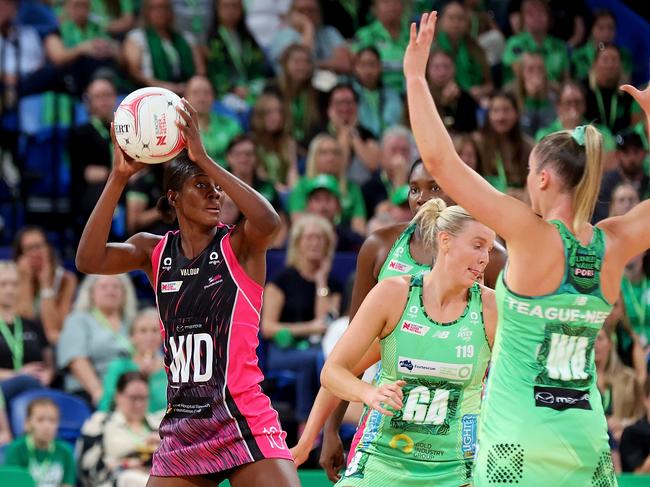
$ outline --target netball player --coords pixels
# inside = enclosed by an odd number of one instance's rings
[[[434,257],[433,249],[424,245],[420,231],[415,220],[391,225],[375,232],[368,237],[361,248],[358,258],[350,314],[351,320],[368,293],[378,282],[388,277],[400,275],[415,275],[430,270]],[[328,392],[321,389],[310,414],[310,419],[298,443],[292,450],[297,465],[302,464],[307,458],[318,435],[325,422],[320,462],[331,481],[336,482],[340,477],[339,473],[344,464],[343,446],[338,431],[347,408],[347,402],[334,397]],[[422,160],[418,159],[413,164],[408,174],[409,190],[409,205],[413,216],[425,204],[433,198],[440,198],[450,201],[424,167]],[[502,246],[496,242],[490,253],[490,259],[485,271],[484,279],[487,286],[493,288],[499,273],[505,264],[506,254]],[[378,359],[380,354],[378,341],[373,348],[373,356]],[[370,363],[361,364],[361,372],[368,366],[374,364],[369,353]]]
[[[490,373],[479,425],[479,446],[473,482],[476,487],[517,483],[528,486],[616,485],[601,399],[597,388],[593,349],[596,337],[619,294],[625,263],[650,247],[650,202],[643,202],[624,215],[607,219],[593,226],[589,223],[597,199],[602,171],[602,141],[598,130],[589,125],[548,135],[535,146],[530,156],[527,187],[532,207],[499,192],[459,159],[439,116],[425,80],[425,70],[434,33],[436,14],[422,16],[419,33],[413,24],[404,62],[410,118],[418,148],[428,170],[449,196],[506,240],[510,263],[498,282],[496,292],[499,320]],[[649,114],[650,93],[629,89]]]
[[[418,213],[416,219],[425,245],[437,255],[431,271],[412,276],[401,276],[384,279],[370,291],[349,327],[328,358],[322,373],[323,386],[343,400],[363,402],[367,406],[356,434],[348,467],[337,485],[348,487],[391,485],[458,487],[470,483],[482,384],[490,356],[490,348],[496,323],[495,292],[476,283],[487,264],[495,233],[474,220],[458,205],[446,208],[441,199],[430,200]],[[356,378],[356,368],[376,339],[380,339],[382,367],[375,386]]]
[[[279,227],[279,217],[265,198],[211,160],[200,140],[196,110],[184,99],[183,106],[177,110],[185,123],[178,123],[187,142],[187,152],[182,153],[165,167],[165,194],[158,203],[163,214],[176,216],[180,230],[162,235],[138,233],[123,243],[107,243],[113,212],[130,177],[143,168],[143,164],[128,159],[113,140],[115,151],[113,168],[104,190],[84,230],[76,257],[77,268],[84,273],[113,274],[140,269],[147,273],[155,291],[164,340],[165,364],[168,375],[168,408],[160,427],[161,445],[154,455],[149,487],[215,486],[228,477],[233,486],[300,485],[276,412],[258,386],[263,377],[257,365],[256,348],[265,271],[266,251]],[[230,197],[246,217],[233,228],[219,223],[220,206],[224,193]]]

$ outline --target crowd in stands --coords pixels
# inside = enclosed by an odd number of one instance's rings
[[[584,1],[526,0],[273,0],[0,0],[0,239],[13,246],[0,263],[0,440],[7,464],[28,466],[32,455],[49,459],[49,471],[30,470],[39,485],[145,485],[149,463],[158,441],[156,430],[167,403],[158,319],[148,284],[139,275],[82,276],[69,263],[85,224],[111,172],[113,150],[109,129],[117,103],[135,88],[160,85],[186,98],[198,111],[202,139],[209,155],[268,199],[283,219],[273,246],[286,262],[269,274],[261,323],[261,364],[269,379],[265,383],[288,431],[300,431],[318,391],[324,344],[349,303],[350,285],[334,277],[350,273],[334,271],[337,254],[358,252],[368,233],[408,218],[409,170],[417,156],[406,111],[402,59],[409,37],[409,23],[426,10],[439,9],[439,23],[427,70],[429,87],[461,158],[497,188],[525,201],[528,157],[535,142],[553,132],[592,122],[602,133],[607,164],[594,221],[625,213],[650,196],[650,170],[646,121],[641,110],[618,86],[633,79],[635,63],[649,63],[616,43],[618,24],[615,12],[589,9]],[[597,340],[594,353],[617,471],[650,473],[650,255],[641,255],[627,265],[620,298]],[[163,233],[174,228],[156,208],[163,189],[163,165],[152,165],[132,178],[114,217],[111,237],[121,241],[138,232]],[[30,403],[19,434],[12,421],[17,397],[42,388],[62,390],[86,402],[93,412],[79,432],[74,456],[68,443],[54,439],[61,412],[55,401],[38,397]],[[223,222],[236,225],[243,215],[226,195],[221,214]],[[38,193],[47,182],[57,191]]]

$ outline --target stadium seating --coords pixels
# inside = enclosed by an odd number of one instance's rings
[[[83,424],[92,413],[90,406],[83,400],[75,396],[60,391],[49,389],[36,389],[21,394],[11,401],[11,426],[14,436],[18,436],[23,434],[28,405],[33,400],[38,398],[45,397],[52,399],[57,405],[60,411],[60,421],[57,437],[62,440],[66,441],[73,445],[79,436]]]

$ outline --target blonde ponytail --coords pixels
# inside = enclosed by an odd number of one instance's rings
[[[599,131],[592,125],[585,126],[584,140],[586,157],[583,175],[578,184],[575,190],[573,199],[574,215],[573,226],[576,233],[580,232],[583,226],[591,220],[596,204],[602,177],[602,137]]]
[[[572,131],[565,130],[553,133],[545,137],[535,146],[534,151],[538,161],[537,170],[538,174],[546,165],[552,166],[563,182],[567,190],[572,193],[574,214],[573,225],[573,230],[577,235],[591,219],[597,199],[602,176],[602,137],[598,130],[591,124],[578,127]]]
[[[435,198],[426,202],[418,211],[412,221],[416,223],[425,247],[432,249],[437,254],[437,237],[440,232],[445,232],[455,236],[460,232],[467,221],[472,221],[473,219],[462,207],[455,205],[448,207],[442,199]]]

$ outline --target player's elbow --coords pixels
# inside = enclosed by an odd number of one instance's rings
[[[334,368],[332,362],[328,360],[325,363],[322,369],[320,376],[321,385],[327,390],[332,393],[335,392],[331,389],[333,378],[332,379],[333,369]]]
[[[84,252],[78,251],[75,257],[75,265],[77,269],[80,273],[87,274],[95,274],[99,273],[98,267],[96,264],[95,260],[88,256],[84,255]]]

